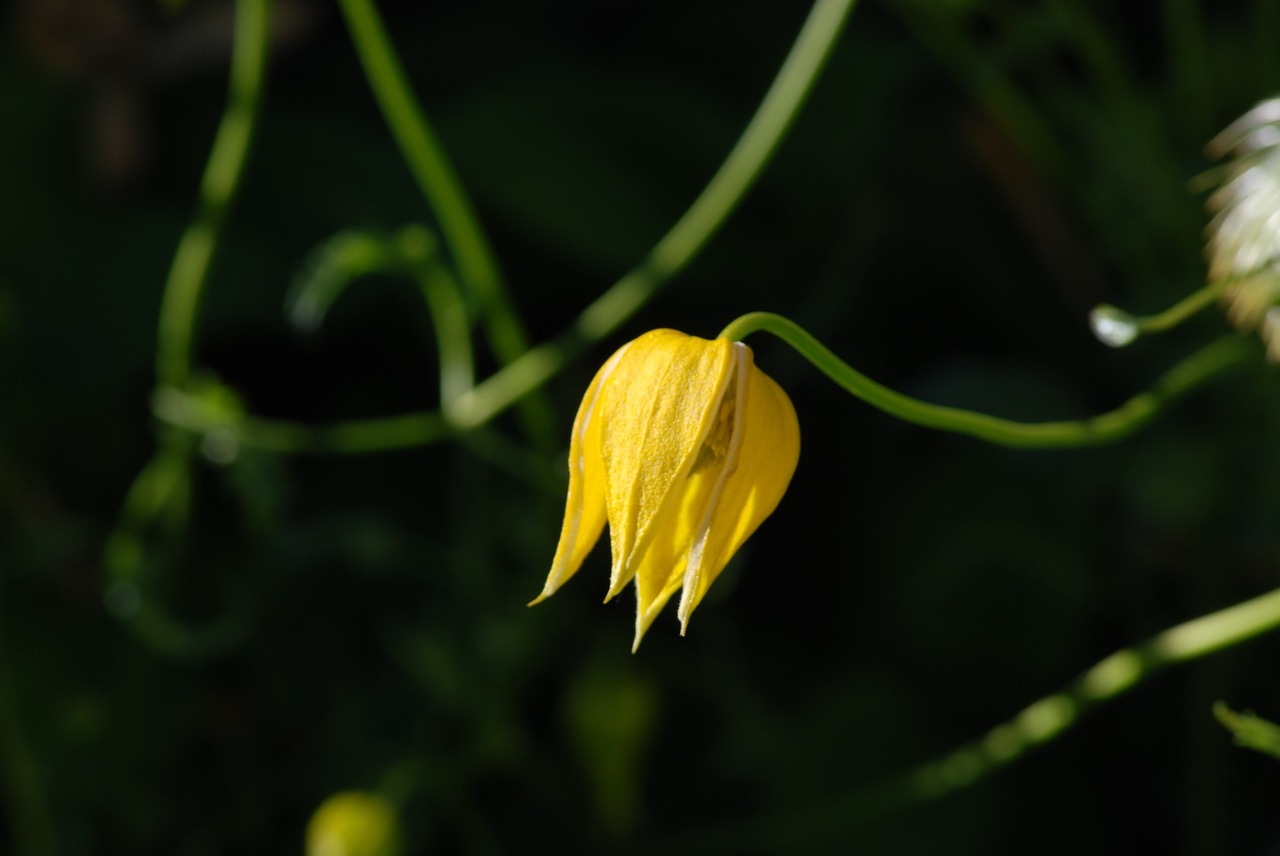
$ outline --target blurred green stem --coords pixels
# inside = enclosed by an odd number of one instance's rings
[[[207,435],[220,430],[228,431],[234,441],[244,447],[283,453],[366,453],[425,445],[456,436],[457,432],[440,413],[426,411],[373,419],[354,420],[318,425],[235,414],[218,408],[202,397],[174,388],[163,388],[156,392],[152,404],[154,415],[168,424],[199,435]]]
[[[564,490],[564,474],[559,467],[549,468],[545,456],[531,452],[497,432],[483,427],[461,432],[449,424],[442,414],[426,412],[406,414],[402,416],[314,425],[249,416],[218,407],[206,398],[172,388],[157,391],[153,403],[154,414],[168,424],[192,434],[207,436],[222,434],[238,448],[296,454],[362,454],[414,447],[455,438],[475,454],[530,485],[557,495]]]
[[[1261,718],[1249,711],[1239,713],[1233,712],[1224,702],[1217,702],[1213,708],[1213,713],[1222,725],[1233,733],[1236,744],[1280,759],[1280,726]]]
[[[1117,651],[1090,668],[1062,691],[1038,700],[979,739],[880,784],[800,808],[705,829],[685,839],[663,842],[663,854],[734,852],[770,844],[786,848],[816,831],[851,830],[913,805],[968,788],[986,776],[1005,767],[1029,751],[1060,736],[1093,707],[1117,697],[1167,667],[1203,657],[1280,629],[1280,588],[1254,598],[1169,628],[1137,646]]]
[[[185,389],[191,385],[194,329],[214,252],[242,176],[262,99],[269,45],[271,0],[238,0],[227,104],[202,179],[197,213],[179,242],[162,297],[156,352],[157,389]],[[109,582],[103,597],[108,608],[157,650],[173,656],[190,656],[219,648],[235,634],[226,629],[242,625],[238,615],[204,628],[188,628],[145,597],[141,583],[153,548],[151,534],[157,522],[169,524],[169,531],[159,533],[169,538],[185,524],[188,508],[192,437],[167,425],[158,432],[158,449],[132,485],[115,528],[107,540],[103,558]]]
[[[483,424],[553,376],[588,344],[616,330],[697,254],[729,217],[766,166],[792,124],[837,41],[857,0],[817,0],[787,57],[752,119],[722,165],[687,211],[639,263],[581,313],[572,328],[556,340],[533,349],[479,385],[459,402],[453,421],[464,427]]]
[[[316,426],[243,416],[234,426],[203,408],[197,399],[172,386],[157,391],[153,406],[158,418],[189,431],[204,432],[220,426],[237,430],[244,444],[284,452],[330,452],[353,453],[389,450],[434,442],[484,424],[551,378],[588,345],[618,328],[697,253],[724,222],[756,180],[792,124],[838,38],[857,0],[817,0],[781,69],[740,139],[699,197],[640,264],[583,311],[574,326],[555,341],[533,348],[474,388],[445,403],[444,413],[429,411]],[[372,83],[393,127],[412,144],[400,143],[415,170],[426,170],[438,150],[386,40],[382,25],[368,0],[342,0]],[[443,159],[434,168],[444,168],[445,184],[454,184]]]
[[[613,330],[638,310],[662,284],[684,267],[727,220],[772,157],[806,99],[857,0],[818,0],[764,99],[738,141],[701,194],[640,263],[581,313],[575,327],[587,339],[597,339]]]
[[[481,315],[491,347],[501,366],[511,363],[527,352],[530,343],[506,290],[493,253],[468,198],[415,95],[372,0],[341,0],[340,5],[371,89],[404,158],[437,219],[463,283],[475,294],[482,307]],[[537,438],[550,439],[552,420],[548,402],[522,395],[520,405],[526,426]]]
[[[157,377],[160,384],[181,386],[190,378],[195,324],[216,245],[242,175],[262,98],[269,42],[270,0],[238,0],[228,100],[202,179],[197,214],[181,238],[166,281],[160,308],[156,362]]]
[[[909,777],[917,797],[933,798],[967,786],[988,773],[1007,765],[1028,749],[1054,739],[1078,721],[1080,715],[1093,706],[1116,697],[1167,666],[1197,659],[1280,629],[1280,588],[1246,601],[1180,624],[1134,647],[1117,651],[1088,670],[1066,689],[1031,704],[1010,721],[991,730],[984,738],[920,767]]]
[[[1083,420],[1036,423],[1022,423],[975,412],[921,402],[876,383],[849,366],[814,337],[789,319],[770,313],[749,313],[730,323],[718,337],[737,341],[754,332],[768,332],[782,339],[839,386],[870,405],[900,419],[929,428],[963,434],[998,445],[1025,448],[1072,448],[1103,444],[1120,440],[1136,431],[1157,415],[1161,408],[1256,352],[1249,342],[1233,337],[1218,340],[1174,366],[1146,392],[1140,393],[1115,410]]]
[[[474,357],[471,346],[465,300],[452,271],[436,257],[434,237],[421,226],[406,226],[393,235],[390,242],[395,257],[407,265],[411,274],[416,278],[431,319],[437,342],[441,407],[447,413],[454,402],[474,386]]]
[[[1195,292],[1161,312],[1144,316],[1132,315],[1123,310],[1108,304],[1103,304],[1096,307],[1091,315],[1096,331],[1097,319],[1101,314],[1114,321],[1127,325],[1132,329],[1134,339],[1139,334],[1161,332],[1174,328],[1209,306],[1220,296],[1233,281],[1229,277],[1210,282]],[[1129,344],[1130,339],[1121,344]]]

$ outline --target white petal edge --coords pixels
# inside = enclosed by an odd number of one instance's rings
[[[705,544],[710,530],[711,522],[725,484],[730,474],[737,468],[743,433],[742,429],[749,381],[748,375],[753,361],[747,346],[740,342],[733,342],[733,349],[737,386],[735,392],[735,412],[730,444],[722,470],[719,474],[691,547],[682,585],[681,598],[677,613],[681,623],[681,635],[685,634],[692,609],[692,600],[701,575]]]

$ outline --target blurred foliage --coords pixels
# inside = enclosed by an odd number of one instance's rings
[[[934,802],[882,812],[867,787],[978,735],[1113,651],[1170,625],[1280,585],[1280,393],[1262,361],[1179,406],[1134,440],[1096,451],[1016,452],[903,426],[847,398],[774,341],[753,342],[758,362],[791,394],[805,443],[790,493],[713,589],[685,639],[662,620],[632,658],[630,601],[603,606],[604,551],[555,599],[530,611],[560,527],[564,490],[539,474],[561,470],[564,450],[540,450],[510,417],[466,440],[358,457],[292,456],[215,446],[179,485],[189,525],[144,547],[139,577],[184,623],[232,629],[217,647],[171,656],[121,622],[131,592],[110,586],[116,516],[155,445],[150,405],[158,301],[225,100],[232,6],[221,1],[24,0],[5,13],[0,90],[0,602],[0,846],[21,854],[301,852],[313,812],[335,793],[375,790],[397,807],[405,852],[458,852],[1265,853],[1280,847],[1273,768],[1233,748],[1209,712],[1216,698],[1277,710],[1279,640],[1267,638],[1166,673],[1096,712],[1057,741],[971,789]],[[583,388],[611,348],[653,326],[710,336],[740,312],[772,309],[794,318],[869,375],[921,398],[1024,419],[1062,419],[1108,410],[1228,324],[1214,312],[1118,353],[1091,338],[1085,315],[1098,302],[1159,310],[1202,284],[1203,200],[1187,190],[1212,134],[1280,86],[1280,4],[869,1],[860,7],[803,114],[755,191],[697,261],[620,332],[547,386],[564,440]],[[804,18],[801,5],[756,2],[383,4],[404,63],[491,235],[520,314],[536,342],[553,335],[652,246],[712,174],[753,111]],[[294,279],[337,232],[384,235],[430,219],[365,84],[340,17],[331,4],[297,0],[276,5],[270,83],[250,166],[218,254],[199,326],[197,364],[228,410],[320,423],[416,410],[437,400],[435,335],[417,287],[387,272],[343,293],[314,333],[295,333],[282,310]]]
[[[1225,727],[1232,732],[1238,745],[1280,758],[1280,727],[1274,723],[1257,716],[1249,710],[1238,714],[1219,701],[1214,707],[1214,714]]]

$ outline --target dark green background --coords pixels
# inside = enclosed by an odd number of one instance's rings
[[[156,594],[193,622],[231,610],[251,615],[251,631],[226,653],[180,661],[154,651],[103,610],[102,549],[128,486],[154,446],[148,409],[158,300],[225,99],[228,4],[194,3],[175,15],[131,0],[26,0],[6,10],[0,70],[0,668],[6,732],[0,746],[0,852],[45,804],[61,853],[299,853],[309,813],[335,791],[409,783],[402,814],[409,852],[741,852],[1214,854],[1280,852],[1276,761],[1236,748],[1209,713],[1215,699],[1280,719],[1277,640],[1265,639],[1163,674],[1094,713],[1059,740],[961,794],[866,821],[857,793],[980,734],[1121,646],[1280,584],[1280,386],[1262,360],[1189,399],[1131,441],[1094,451],[1013,452],[900,424],[846,396],[771,338],[752,340],[758,363],[793,396],[804,443],[787,497],[714,587],[683,640],[665,614],[633,657],[631,594],[607,606],[604,545],[566,589],[532,611],[558,535],[565,487],[536,468],[513,474],[458,443],[348,459],[243,454],[228,466],[200,465],[190,528],[166,558]],[[1174,333],[1112,352],[1090,337],[1085,315],[1100,300],[1154,312],[1202,284],[1203,199],[1187,189],[1213,133],[1280,86],[1280,4],[1159,3],[881,2],[860,7],[795,129],[754,192],[699,259],[626,326],[547,386],[564,442],[530,449],[552,474],[561,472],[570,421],[592,373],[616,346],[654,326],[710,336],[744,311],[774,310],[801,322],[860,370],[911,395],[1027,420],[1073,418],[1112,409],[1226,325],[1215,309]],[[642,257],[704,185],[749,118],[805,17],[800,2],[383,4],[392,37],[488,229],[532,337],[546,339]],[[318,335],[293,333],[280,308],[309,251],[341,229],[390,229],[431,219],[370,97],[335,5],[281,2],[281,30],[253,159],[213,270],[197,357],[262,415],[317,421],[398,413],[436,401],[430,321],[407,283],[373,278],[345,294]],[[111,131],[139,147],[131,162],[111,156]],[[497,428],[523,445],[519,425],[504,416]]]

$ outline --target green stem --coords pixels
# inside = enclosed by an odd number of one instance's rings
[[[586,344],[600,339],[617,329],[692,259],[724,223],[760,175],[794,121],[840,35],[857,0],[817,0],[788,55],[757,110],[731,152],[696,200],[640,263],[580,313],[573,327],[554,341],[534,348],[483,382],[459,401],[454,417],[460,426],[481,425],[560,371]]]
[[[465,301],[451,270],[428,255],[417,251],[416,230],[406,229],[401,231],[398,241],[401,254],[408,262],[417,280],[424,300],[427,305],[437,343],[441,408],[446,414],[454,402],[474,386],[474,361],[470,342]]]
[[[342,232],[332,237],[313,252],[308,268],[296,280],[287,302],[286,313],[298,328],[312,330],[319,326],[337,298],[358,279],[376,273],[409,276],[416,280],[419,293],[426,305],[436,338],[439,367],[441,408],[447,413],[452,402],[474,385],[474,363],[466,303],[452,270],[437,258],[435,237],[428,229],[411,223],[389,236],[367,232]]]
[[[242,177],[261,104],[269,49],[270,0],[238,0],[227,104],[201,181],[197,213],[179,241],[161,299],[156,356],[157,389],[183,389],[190,385],[195,326],[214,251]],[[192,444],[189,435],[169,429],[159,434],[157,452],[135,480],[103,555],[111,582],[103,596],[109,608],[125,603],[126,609],[114,610],[156,648],[169,654],[179,650],[170,642],[181,637],[183,651],[201,648],[209,634],[183,626],[141,595],[141,579],[146,563],[148,533],[158,521],[180,526],[186,522]],[[162,625],[170,631],[162,637],[148,633],[146,628]]]
[[[684,841],[664,842],[663,853],[736,852],[744,846],[760,847],[761,842],[796,842],[817,830],[845,830],[861,826],[923,801],[936,799],[964,789],[1015,761],[1027,752],[1056,738],[1078,722],[1085,711],[1118,697],[1166,667],[1204,657],[1280,628],[1280,588],[1251,599],[1173,627],[1136,646],[1117,651],[1094,665],[1063,690],[1040,699],[977,740],[902,775],[876,785],[797,810],[736,822],[730,827],[707,829]]]
[[[242,447],[283,453],[354,454],[385,451],[424,445],[456,436],[457,432],[440,413],[429,411],[415,412],[389,417],[345,421],[320,425],[232,414],[212,406],[203,399],[176,388],[165,388],[157,391],[153,401],[153,411],[158,418],[172,426],[200,436],[226,430],[230,441]]]
[[[372,0],[341,0],[340,5],[371,89],[406,162],[438,221],[462,279],[486,305],[485,317],[492,319],[495,352],[504,362],[515,358],[527,348],[524,334],[503,290],[502,279],[491,249],[470,202],[415,95]]]
[[[817,0],[767,94],[738,141],[698,198],[637,266],[582,312],[575,327],[588,338],[598,338],[613,330],[642,306],[664,282],[684,267],[727,220],[773,156],[806,99],[855,5],[857,0]]]
[[[589,343],[604,337],[622,324],[701,249],[746,194],[786,134],[843,29],[856,0],[818,0],[759,108],[724,163],[688,210],[640,264],[583,311],[572,328],[553,341],[533,348],[446,407],[448,418],[432,410],[321,426],[247,418],[239,423],[245,445],[282,451],[351,452],[381,451],[437,441],[484,424],[554,376]],[[367,0],[342,0],[373,87],[394,130],[413,144],[400,143],[416,173],[427,169],[438,149],[413,99],[377,15]],[[226,422],[211,422],[189,398],[176,398],[177,390],[170,388],[158,392],[154,408],[158,417],[179,427],[201,432]]]
[[[416,97],[372,0],[341,0],[340,4],[367,80],[402,154],[438,222],[462,280],[483,306],[481,315],[491,347],[500,365],[507,365],[528,351],[528,338],[507,293],[493,253],[472,206]],[[527,427],[537,435],[550,435],[551,417],[548,403],[522,399],[521,405]]]
[[[1231,279],[1221,279],[1209,283],[1200,289],[1162,312],[1145,316],[1136,316],[1134,320],[1141,332],[1160,332],[1173,328],[1213,303],[1226,289],[1231,283]]]
[[[1222,725],[1232,732],[1237,745],[1253,749],[1280,759],[1280,726],[1261,718],[1249,711],[1235,713],[1220,700],[1213,706],[1213,713]]]
[[[918,401],[879,384],[856,371],[796,323],[775,314],[762,312],[745,315],[730,323],[718,337],[737,341],[754,332],[766,331],[782,339],[838,385],[870,405],[900,419],[926,427],[968,435],[994,444],[1024,448],[1074,448],[1113,442],[1130,435],[1150,421],[1162,407],[1254,353],[1249,343],[1235,337],[1217,341],[1172,367],[1148,392],[1140,393],[1115,410],[1083,420],[1025,423]]]
[[[167,278],[160,308],[156,361],[158,383],[182,386],[190,376],[195,324],[217,242],[241,178],[262,98],[269,42],[270,0],[238,0],[228,99],[201,183],[197,214],[181,238]]]
[[[1141,334],[1162,332],[1176,327],[1213,303],[1235,281],[1229,278],[1212,281],[1167,309],[1155,314],[1143,316],[1133,315],[1110,304],[1101,304],[1091,312],[1090,319],[1096,335],[1107,344],[1117,347],[1129,344]]]
[[[1249,600],[1180,624],[1134,647],[1117,651],[1086,671],[1068,687],[1029,706],[1010,721],[991,730],[985,737],[936,761],[920,766],[910,777],[917,795],[927,799],[967,786],[984,775],[1005,766],[1031,748],[1054,739],[1077,722],[1081,714],[1099,703],[1111,700],[1167,666],[1198,659],[1268,633],[1280,628],[1280,588]]]

